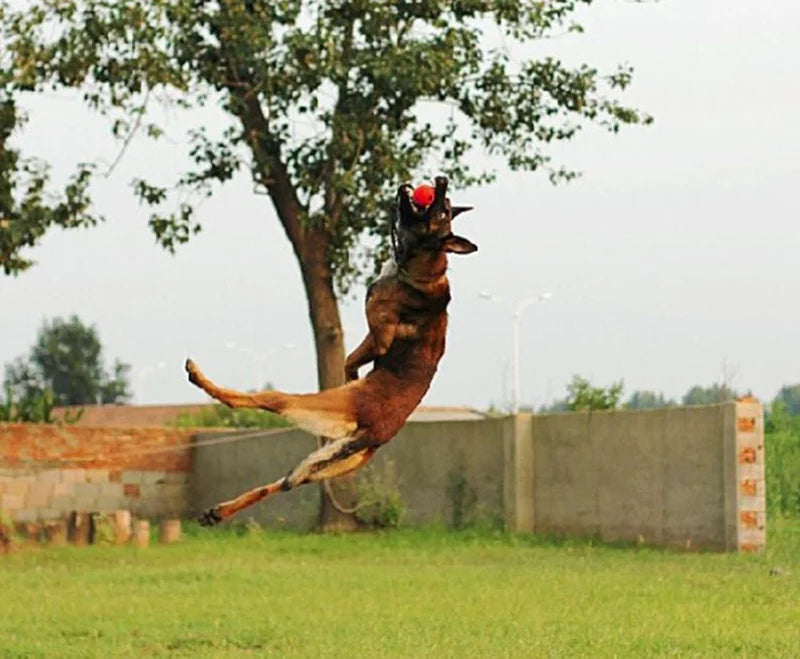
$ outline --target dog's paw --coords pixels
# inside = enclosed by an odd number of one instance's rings
[[[205,526],[207,527],[214,526],[221,522],[223,518],[221,516],[217,507],[212,507],[203,512],[203,514],[197,519],[201,526]]]
[[[191,383],[196,385],[198,382],[198,376],[199,370],[195,363],[191,359],[187,359],[185,363],[185,369],[188,375],[188,378]]]

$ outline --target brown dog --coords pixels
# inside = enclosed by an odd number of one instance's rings
[[[370,332],[346,360],[347,385],[313,394],[291,394],[275,391],[245,393],[219,387],[206,377],[190,359],[186,363],[189,380],[227,406],[260,408],[280,414],[305,430],[332,440],[308,456],[283,478],[247,492],[232,500],[217,505],[204,513],[201,522],[211,526],[273,493],[308,483],[345,474],[364,465],[381,445],[389,441],[401,429],[428,389],[444,351],[450,290],[447,276],[447,253],[468,254],[478,249],[472,242],[451,233],[451,219],[470,207],[452,207],[446,195],[448,180],[437,176],[434,199],[427,208],[420,208],[411,199],[411,186],[403,185],[398,191],[393,232],[394,259],[368,290],[365,310]],[[372,361],[375,367],[364,379],[358,379],[358,368]]]

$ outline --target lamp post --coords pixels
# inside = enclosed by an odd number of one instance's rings
[[[516,415],[519,411],[521,386],[520,383],[520,352],[519,341],[521,318],[523,312],[532,305],[549,300],[553,295],[548,292],[524,298],[515,302],[512,318],[513,348],[513,388],[512,413]],[[484,299],[491,301],[504,302],[504,299],[487,292],[482,292],[478,295]]]

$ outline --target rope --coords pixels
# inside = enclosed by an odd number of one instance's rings
[[[334,494],[330,483],[330,479],[324,479],[322,482],[325,490],[333,506],[341,513],[347,515],[351,515],[372,503],[367,501],[361,502],[352,507],[345,507],[339,502]]]
[[[341,504],[335,495],[330,484],[330,479],[323,479],[322,485],[330,501],[336,510],[345,515],[351,515],[370,504],[367,502],[361,502],[352,507],[345,507],[344,504]],[[324,444],[323,439],[317,435],[317,449],[321,448]]]

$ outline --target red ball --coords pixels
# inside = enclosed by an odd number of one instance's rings
[[[423,208],[428,206],[433,202],[435,194],[435,189],[433,186],[426,184],[422,184],[415,188],[412,194],[412,198],[415,204]]]

